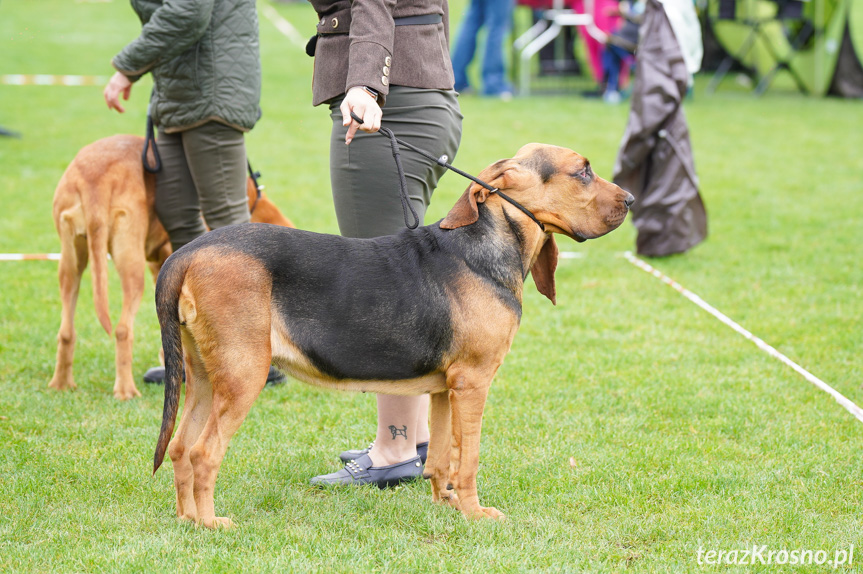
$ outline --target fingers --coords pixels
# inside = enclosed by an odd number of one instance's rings
[[[120,113],[124,113],[125,109],[119,102],[119,97],[118,99],[119,92],[115,91],[110,85],[105,87],[104,93],[104,97],[106,102],[109,109],[114,109]]]
[[[132,83],[124,74],[117,72],[111,78],[103,91],[103,95],[109,109],[114,109],[120,113],[124,113],[125,109],[120,102],[121,95],[124,100],[129,100]]]
[[[343,126],[348,127],[345,143],[350,144],[358,129],[371,133],[379,130],[381,126],[382,112],[375,99],[360,87],[354,87],[348,91],[340,107],[343,119]],[[351,118],[351,111],[362,120],[362,124]]]

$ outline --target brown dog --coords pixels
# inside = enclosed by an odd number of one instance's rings
[[[557,248],[551,233],[561,233],[580,241],[607,233],[622,224],[634,197],[594,174],[587,160],[569,149],[530,143],[512,159],[502,160],[483,171],[480,177],[512,198],[473,183],[442,222],[376,239],[353,239],[255,224],[219,229],[197,239],[167,261],[157,281],[156,298],[166,365],[165,405],[154,463],[154,473],[168,452],[173,463],[178,516],[211,527],[232,525],[230,519],[215,516],[213,496],[215,480],[229,443],[263,386],[271,359],[283,370],[306,383],[336,389],[406,395],[431,393],[431,439],[425,473],[431,478],[433,500],[451,504],[469,517],[503,517],[497,509],[480,507],[476,486],[482,413],[491,381],[509,349],[520,322],[524,279],[531,271],[538,289],[554,302]],[[185,404],[176,436],[170,441],[178,409],[183,360],[187,376]]]
[[[143,170],[141,155],[145,138],[129,135],[117,135],[99,140],[81,149],[60,180],[53,200],[53,217],[61,242],[59,277],[62,312],[55,371],[49,387],[60,390],[75,388],[72,369],[75,339],[74,316],[81,278],[89,258],[91,262],[94,302],[99,321],[109,335],[112,327],[108,309],[107,254],[110,253],[121,280],[123,298],[121,314],[115,330],[116,344],[116,377],[113,391],[116,399],[129,399],[140,395],[132,376],[133,323],[143,294],[145,265],[150,267],[154,280],[171,251],[169,238],[154,212],[155,176]],[[250,176],[247,189],[253,221],[294,227],[266,197],[258,197],[257,190]]]

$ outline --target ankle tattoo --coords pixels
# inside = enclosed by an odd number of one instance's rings
[[[392,439],[395,440],[398,436],[402,436],[406,440],[408,439],[407,434],[407,426],[405,425],[400,429],[393,425],[391,425],[388,427],[392,435]]]

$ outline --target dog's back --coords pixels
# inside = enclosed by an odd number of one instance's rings
[[[152,209],[154,177],[144,173],[139,153],[143,146],[143,138],[129,135],[119,135],[99,140],[81,149],[62,177],[55,192],[53,210],[55,225],[60,237],[62,256],[71,258],[70,264],[81,273],[90,261],[93,286],[94,303],[99,321],[107,333],[111,334],[111,321],[108,310],[107,265],[106,259],[111,245],[124,245],[141,242],[140,249],[145,249],[140,239],[149,227],[148,214]],[[117,235],[124,236],[121,241],[114,240]]]

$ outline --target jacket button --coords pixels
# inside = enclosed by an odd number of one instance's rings
[[[392,61],[391,57],[387,56],[385,59],[385,65],[387,66],[391,66],[392,62]]]
[[[325,25],[326,23],[326,19],[324,18],[322,18],[320,22],[321,25]]]
[[[333,29],[337,29],[339,24],[338,20],[337,18],[333,18],[332,21],[332,25]]]
[[[389,67],[385,66],[382,69],[384,76],[388,76],[390,71]]]
[[[381,81],[382,85],[387,86],[389,83],[389,81],[387,76],[383,76],[381,79]]]

